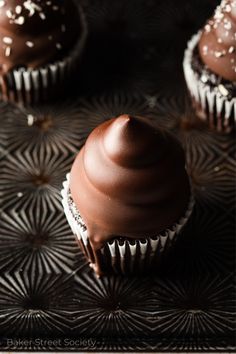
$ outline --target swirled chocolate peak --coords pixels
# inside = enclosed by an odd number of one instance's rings
[[[207,66],[210,70],[225,79],[231,81],[236,81],[236,0],[223,0],[219,6],[216,9],[214,16],[208,21],[203,30],[198,46],[201,59]]]
[[[2,72],[6,72],[10,69],[19,67],[36,68],[55,60],[59,59],[71,49],[72,49],[78,37],[79,29],[78,11],[76,6],[72,0],[0,0],[0,67]]]
[[[184,153],[179,144],[171,134],[163,132],[151,124],[147,119],[124,115],[107,121],[96,128],[91,134],[75,160],[71,170],[70,185],[71,195],[87,227],[91,243],[97,248],[103,247],[104,242],[117,236],[132,238],[143,238],[157,235],[165,229],[170,227],[182,217],[186,211],[190,196],[190,189],[189,180],[185,168],[185,162]]]

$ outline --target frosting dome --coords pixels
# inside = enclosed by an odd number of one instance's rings
[[[179,144],[171,134],[160,131],[144,118],[131,117],[127,115],[123,115],[117,118],[107,121],[99,126],[92,132],[75,160],[71,170],[70,187],[72,197],[87,227],[90,239],[95,248],[100,248],[107,241],[117,236],[135,238],[153,236],[173,225],[186,211],[190,196],[190,189],[189,180],[185,168],[185,162],[184,153]]]
[[[61,58],[65,52],[72,48],[75,43],[78,36],[79,27],[77,9],[72,0],[65,0],[67,1],[57,0],[1,0],[0,3],[0,62],[2,72],[6,72],[12,68],[23,67],[35,68],[44,65],[52,60],[56,60]]]
[[[217,8],[213,17],[206,24],[201,36],[198,47],[200,56],[203,62],[208,66],[210,70],[227,80],[232,81],[236,81],[236,0],[223,0]]]

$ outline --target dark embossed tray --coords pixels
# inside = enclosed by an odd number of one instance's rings
[[[84,5],[90,29],[90,34],[83,62],[64,102],[25,110],[6,104],[0,104],[0,346],[2,350],[126,351],[195,352],[235,351],[235,242],[236,150],[235,135],[222,135],[210,131],[196,120],[188,99],[182,71],[182,59],[187,40],[201,26],[217,4],[214,0],[173,1],[135,0],[129,1],[87,0]],[[187,158],[187,167],[193,181],[196,204],[191,220],[180,239],[156,275],[136,278],[114,277],[96,278],[77,247],[62,210],[60,192],[62,182],[70,168],[74,157],[89,133],[98,123],[120,113],[142,114],[157,120],[161,126],[174,131],[184,146]]]

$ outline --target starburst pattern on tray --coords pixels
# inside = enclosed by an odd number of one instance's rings
[[[235,137],[234,135],[230,138],[232,139],[228,139],[228,137],[226,136],[221,137],[223,138],[221,144],[222,149],[224,152],[226,158],[229,163],[236,169],[236,150]]]
[[[70,332],[73,320],[71,294],[73,287],[73,275],[61,275],[38,273],[32,271],[27,272],[18,272],[11,275],[7,274],[0,276],[0,331],[2,335],[15,336],[24,336],[28,337],[33,336],[40,338],[40,336],[50,337],[50,335],[57,335]]]
[[[147,100],[143,96],[137,95],[116,94],[114,95],[105,95],[84,99],[80,101],[79,117],[85,122],[88,117],[96,122],[101,122],[118,116],[122,114],[139,115],[148,115],[150,110]]]
[[[188,142],[193,143],[196,145],[203,143],[204,140],[208,141],[208,145],[211,145],[211,148],[219,154],[223,154],[224,143],[229,144],[229,136],[217,135],[214,131],[210,131],[205,123],[197,117],[192,105],[188,94],[184,86],[181,91],[174,94],[170,91],[166,94],[157,94],[152,96],[144,95],[151,110],[151,114],[155,117],[156,116],[161,118],[163,126],[163,128],[173,131],[184,145]]]
[[[74,153],[79,149],[84,142],[87,136],[94,126],[99,123],[93,121],[90,116],[86,116],[86,125],[83,119],[80,118],[79,109],[80,105],[68,103],[69,104],[58,105],[57,108],[53,107],[46,107],[38,109],[21,109],[9,106],[2,118],[1,123],[1,136],[6,140],[5,144],[8,151],[12,151],[29,149],[33,146],[38,146],[42,145],[49,147],[55,151],[65,153],[71,152]]]
[[[187,97],[186,98],[185,90],[178,95],[178,96],[170,94],[170,97],[166,95],[161,94],[151,95],[144,95],[150,110],[150,115],[159,122],[161,127],[164,129],[170,130],[175,132],[179,131],[180,126],[187,126],[192,127],[193,113]]]
[[[1,213],[0,222],[0,271],[13,271],[19,269],[37,271],[41,273],[45,271],[50,272],[68,272],[75,268],[75,258],[79,250],[74,238],[63,213],[55,212],[49,212],[45,209],[32,208],[26,212],[22,210],[18,212],[13,211],[6,213]]]
[[[39,211],[40,208],[52,210],[62,210],[60,192],[63,180],[70,169],[73,161],[73,156],[69,155],[58,154],[54,149],[46,148],[42,146],[36,146],[23,151],[17,151],[13,154],[8,154],[2,162],[1,168],[0,191],[1,206],[3,210],[10,208],[17,210],[35,206]]]
[[[226,338],[231,337],[235,328],[235,283],[232,275],[218,275],[215,273],[205,273],[204,275],[200,275],[191,279],[185,278],[162,279],[156,279],[154,290],[155,295],[154,300],[156,308],[153,314],[153,333],[163,337],[168,336],[169,341],[182,338],[186,341],[198,338],[200,342],[201,339],[214,338],[218,341],[219,337]]]
[[[236,165],[234,160],[235,144],[233,136],[228,136],[220,135],[208,130],[204,125],[196,116],[187,96],[172,97],[171,99],[162,96],[156,97],[149,97],[149,105],[152,110],[151,114],[162,127],[173,131],[179,139],[186,151],[186,162],[188,171],[191,177],[196,197],[198,202],[204,205],[213,204],[218,207],[224,209],[226,204],[229,209],[235,205],[235,201],[236,189],[235,185]]]
[[[179,273],[185,275],[194,277],[200,274],[204,274],[206,270],[211,272],[218,271],[219,273],[226,272],[233,272],[235,268],[235,250],[236,244],[234,223],[230,219],[229,215],[213,209],[206,209],[197,204],[191,217],[191,221],[187,225],[183,233],[174,247],[170,252],[169,256],[166,260],[165,265],[165,274],[169,275]]]
[[[217,152],[215,148],[210,144],[208,140],[197,138],[197,143],[193,139],[189,139],[186,144],[186,165],[193,184],[195,195],[199,203],[206,205],[213,204],[218,207],[224,209],[225,206],[230,207],[235,203],[235,194],[236,190],[231,177],[227,171],[231,168],[227,162],[223,154]]]
[[[82,335],[89,333],[90,335],[114,337],[115,336],[144,336],[150,334],[149,319],[150,314],[153,309],[151,295],[148,288],[145,285],[145,278],[140,278],[106,277],[97,278],[91,270],[90,272],[82,274],[78,273],[75,279],[76,283],[75,296],[78,302],[76,306],[75,317],[76,317],[75,326],[76,332]]]
[[[209,338],[205,339],[201,338],[201,340],[197,339],[193,339],[185,340],[176,338],[172,341],[170,338],[156,337],[155,339],[143,340],[136,344],[132,346],[132,343],[130,343],[130,347],[135,349],[138,348],[138,350],[145,352],[145,351],[160,352],[179,352],[183,353],[188,352],[188,353],[195,352],[200,352],[212,353],[210,352],[224,353],[227,349],[229,352],[235,348],[234,341],[230,341],[229,338],[224,338],[220,337],[210,340]]]
[[[9,109],[8,104],[4,103],[5,102],[0,102],[0,120],[1,124],[0,135],[0,159],[3,154],[3,150],[5,147],[7,143],[7,137],[4,133],[2,127],[3,123],[2,122],[7,113]]]
[[[235,202],[236,148],[234,136],[224,136],[208,130],[196,117],[187,99],[182,68],[182,58],[187,38],[198,29],[215,5],[216,1],[206,0],[181,1],[163,0],[106,1],[85,0],[87,4],[86,10],[91,32],[90,41],[84,69],[84,90],[97,96],[78,99],[75,105],[68,104],[45,108],[23,110],[4,103],[0,104],[0,301],[0,335],[25,337],[56,336],[96,336],[96,350],[145,351],[216,351],[235,351],[235,337],[233,331],[235,323],[235,290],[233,277],[229,274],[235,265]],[[173,131],[185,147],[187,154],[187,166],[193,179],[194,191],[197,201],[191,220],[166,260],[155,275],[146,278],[96,277],[81,255],[62,213],[60,191],[62,182],[70,168],[75,154],[83,143],[90,130],[103,121],[123,113],[146,116],[159,122],[160,126]],[[26,345],[25,349],[37,349]],[[74,279],[74,268],[78,270]],[[40,348],[49,350],[47,345]],[[110,92],[102,96],[101,92]]]
[[[227,196],[225,199],[227,207],[235,213],[236,199],[236,186],[235,182],[236,174],[236,153],[235,134],[233,134],[229,137],[225,136],[224,135],[218,138],[217,141],[222,153],[222,156],[224,160],[225,174],[227,178],[227,185],[226,187],[228,191]],[[235,218],[234,221],[235,223]]]

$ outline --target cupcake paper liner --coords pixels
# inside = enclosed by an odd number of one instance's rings
[[[178,235],[182,230],[191,215],[194,205],[194,199],[192,194],[186,211],[183,217],[170,228],[156,236],[133,240],[129,239],[124,239],[122,240],[118,237],[106,243],[103,248],[94,252],[91,245],[86,228],[80,215],[70,195],[69,184],[70,174],[67,174],[67,179],[63,184],[63,188],[61,192],[62,196],[62,202],[67,220],[83,251],[87,257],[91,265],[96,271],[96,264],[98,264],[100,269],[105,270],[106,272],[110,270],[115,273],[129,274],[136,272],[141,272],[150,268],[152,264],[159,262],[165,252],[175,241]]]
[[[188,45],[184,55],[184,59],[183,66],[186,83],[191,95],[198,116],[203,120],[207,121],[210,127],[215,129],[220,132],[230,132],[236,125],[236,98],[225,97],[217,91],[212,90],[212,88],[206,84],[201,81],[199,77],[194,71],[192,67],[192,59],[194,50],[199,40],[202,31],[194,35],[188,43]]]
[[[81,8],[79,6],[78,11],[80,17],[82,32],[77,42],[71,52],[66,57],[37,69],[28,69],[23,67],[10,71],[0,78],[0,95],[1,99],[25,105],[41,103],[48,101],[49,98],[55,97],[62,87],[69,79],[76,68],[79,59],[84,48],[87,36],[87,26],[84,14]]]

